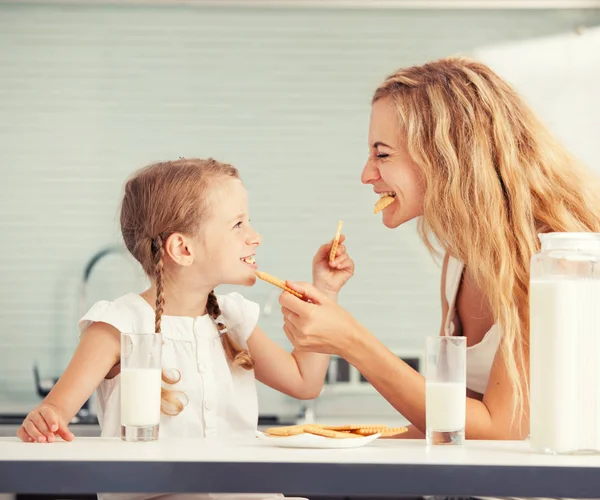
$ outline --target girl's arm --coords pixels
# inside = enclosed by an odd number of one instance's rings
[[[66,370],[40,405],[28,414],[17,434],[24,441],[52,442],[57,434],[65,440],[72,440],[73,436],[66,426],[92,394],[95,389],[115,365],[119,362],[120,352],[120,332],[112,326],[101,322],[92,324],[84,333],[72,358]]]
[[[329,355],[309,352],[301,352],[295,349],[290,353],[272,340],[257,326],[248,339],[248,347],[255,364],[255,377],[261,382],[270,387],[297,399],[314,399],[319,395],[323,385],[329,362]]]
[[[248,346],[252,357],[255,363],[255,375],[257,379],[266,385],[297,399],[314,399],[320,394],[328,368],[329,360],[329,355],[294,349],[291,354],[273,341],[257,326],[248,339]],[[345,237],[342,233],[334,260],[330,262],[330,252],[333,240],[322,245],[315,254],[312,265],[313,283],[318,288],[332,300],[336,301],[339,291],[354,274],[354,263],[347,252],[345,243]]]

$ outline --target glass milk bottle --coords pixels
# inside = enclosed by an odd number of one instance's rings
[[[540,452],[560,454],[579,453],[600,453],[600,233],[549,233],[539,235],[542,249],[531,258],[530,294],[530,443],[533,449]]]

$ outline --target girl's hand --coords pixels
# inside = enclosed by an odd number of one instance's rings
[[[342,234],[340,238],[338,247],[335,258],[330,264],[329,259],[329,255],[333,243],[333,239],[319,248],[313,260],[313,283],[315,287],[323,291],[331,298],[335,300],[339,291],[354,274],[354,262],[347,253],[345,245],[342,244],[346,237]]]
[[[279,300],[282,310],[284,321],[283,329],[295,350],[338,355],[344,357],[344,353],[352,351],[355,338],[360,334],[360,325],[350,314],[322,291],[307,283],[296,283],[287,281],[287,286],[303,294],[311,302],[306,302],[287,292],[282,293]]]
[[[23,441],[28,442],[54,442],[57,435],[66,441],[72,441],[75,437],[69,430],[63,419],[55,406],[48,403],[43,403],[30,412],[17,432],[17,436]]]

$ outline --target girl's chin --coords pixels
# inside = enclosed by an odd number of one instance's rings
[[[228,284],[236,285],[245,286],[250,286],[254,285],[257,279],[256,275],[252,272],[247,275],[234,280]]]

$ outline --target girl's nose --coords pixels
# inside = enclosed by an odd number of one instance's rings
[[[260,234],[256,233],[255,233],[248,239],[247,243],[252,246],[256,246],[260,245],[261,241],[261,237]]]

